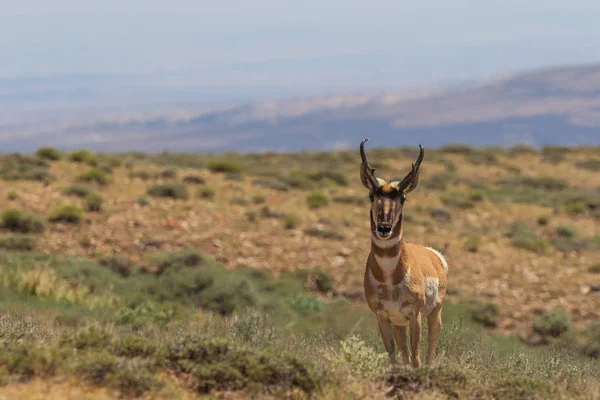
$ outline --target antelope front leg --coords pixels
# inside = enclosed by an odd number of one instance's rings
[[[396,360],[395,348],[393,334],[393,329],[392,324],[388,321],[383,320],[382,318],[378,316],[378,324],[381,336],[384,343],[385,348],[388,353],[390,362],[393,365],[395,365],[397,361]]]
[[[401,353],[403,362],[405,364],[410,364],[410,356],[407,337],[407,326],[394,326],[394,336]]]
[[[410,321],[411,351],[412,349],[412,362],[414,367],[420,367],[421,365],[420,355],[421,335],[421,311],[416,311]]]
[[[427,318],[428,320],[428,351],[426,361],[427,364],[431,364],[435,356],[440,334],[442,323],[441,314],[442,306],[441,304],[435,308]]]

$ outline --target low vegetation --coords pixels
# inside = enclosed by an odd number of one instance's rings
[[[188,198],[188,193],[187,188],[184,184],[178,183],[168,183],[164,184],[159,184],[151,186],[147,191],[147,194],[154,197],[168,197],[170,198],[184,200]]]
[[[70,153],[68,157],[69,161],[80,163],[84,163],[93,166],[97,165],[97,158],[95,154],[85,149],[77,150]]]
[[[542,315],[535,320],[533,327],[534,331],[544,336],[558,337],[568,331],[571,327],[572,322],[569,314],[563,310],[555,310],[550,312],[549,312]]]
[[[37,150],[36,154],[38,157],[52,161],[57,161],[61,159],[62,159],[62,153],[58,150],[52,147],[42,147]]]
[[[306,200],[309,208],[313,209],[320,208],[325,206],[329,203],[329,199],[328,198],[324,193],[316,191],[312,191],[314,192],[309,193]]]
[[[84,217],[84,213],[82,209],[76,205],[72,204],[63,204],[53,209],[49,217],[49,221],[55,223],[60,222],[68,224],[78,224],[82,221]]]
[[[438,356],[432,367],[387,369],[387,358],[372,313],[365,307],[362,290],[365,257],[369,250],[368,197],[357,176],[357,151],[247,154],[144,154],[104,155],[84,151],[55,158],[49,149],[30,155],[5,154],[0,157],[0,176],[6,181],[0,218],[0,341],[0,392],[23,394],[23,398],[47,398],[58,390],[73,390],[102,398],[184,398],[197,396],[243,398],[412,398],[591,398],[600,391],[600,315],[597,308],[600,238],[595,225],[600,212],[600,182],[594,168],[597,149],[546,148],[542,153],[531,148],[485,149],[459,145],[427,150],[420,183],[404,209],[406,239],[438,248],[450,259],[450,283]],[[414,161],[415,148],[373,150],[373,163],[381,177],[396,178]],[[110,184],[102,185],[95,177],[103,175]],[[78,182],[81,172],[91,176]]]
[[[43,218],[36,214],[15,209],[9,209],[2,213],[0,217],[0,227],[3,229],[20,233],[40,233],[44,231],[45,225]]]
[[[85,207],[86,211],[93,212],[100,212],[102,208],[103,202],[104,201],[101,195],[93,192],[88,194],[85,198]]]
[[[94,183],[100,185],[105,185],[109,183],[109,178],[106,172],[98,168],[93,168],[78,177],[78,180],[83,182]]]
[[[238,173],[242,171],[242,168],[240,164],[234,161],[223,159],[216,159],[208,162],[207,167],[210,171],[220,173]]]

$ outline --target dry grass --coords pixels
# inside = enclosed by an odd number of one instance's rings
[[[76,226],[50,225],[47,233],[37,240],[37,249],[47,252],[92,256],[117,253],[134,260],[141,259],[158,248],[167,251],[193,247],[212,254],[229,268],[245,266],[269,269],[277,274],[298,267],[321,268],[332,274],[338,292],[360,292],[365,258],[369,251],[368,202],[335,202],[320,208],[310,208],[305,199],[313,190],[292,189],[286,192],[261,187],[266,203],[273,212],[296,216],[296,225],[302,229],[287,229],[283,219],[261,217],[259,204],[231,205],[233,198],[251,198],[258,191],[252,182],[262,178],[254,173],[242,156],[237,158],[245,174],[241,181],[229,180],[221,173],[178,166],[179,176],[199,176],[214,190],[213,202],[191,195],[186,201],[152,197],[148,206],[140,206],[136,199],[145,196],[150,185],[163,183],[160,178],[150,181],[129,178],[126,167],[114,167],[110,184],[96,189],[105,200],[101,213],[86,213],[85,222]],[[559,252],[553,246],[543,255],[514,247],[505,234],[512,223],[523,220],[535,228],[539,237],[552,240],[559,225],[573,226],[581,238],[590,238],[599,234],[598,221],[586,215],[571,215],[541,203],[523,204],[484,199],[468,210],[450,206],[451,221],[430,218],[430,210],[445,207],[440,198],[443,193],[469,192],[476,182],[485,189],[493,190],[492,183],[511,176],[518,167],[532,177],[552,176],[569,182],[570,189],[594,190],[600,186],[600,178],[596,172],[577,167],[577,162],[598,156],[596,150],[586,149],[566,153],[565,160],[557,164],[543,163],[540,154],[498,155],[496,164],[483,166],[471,163],[461,154],[443,154],[443,162],[436,162],[434,153],[426,152],[420,187],[410,196],[406,212],[416,219],[406,223],[405,234],[408,241],[445,249],[450,261],[450,284],[455,290],[454,300],[482,297],[501,306],[497,331],[508,333],[529,332],[534,315],[559,307],[567,308],[577,326],[599,316],[598,298],[587,289],[593,275],[587,270],[598,256],[598,250],[590,247],[570,253]],[[61,189],[76,181],[81,172],[81,165],[67,160],[51,163],[50,173],[57,178],[56,183],[46,186],[32,181],[16,181],[0,188],[0,209],[17,208],[48,216],[53,208],[69,200],[84,207],[83,200],[66,198]],[[330,198],[362,198],[367,195],[357,179],[349,179],[349,186],[325,185],[319,190]],[[449,162],[456,167],[455,174],[466,178],[448,187],[446,191],[425,188],[428,178],[444,172]],[[402,176],[413,160],[408,157],[388,157],[377,162],[385,164],[384,177]],[[359,160],[343,155],[335,168],[351,178],[357,174]],[[266,155],[260,162],[272,169],[286,170],[286,157],[282,155]],[[342,236],[343,240],[327,240],[304,233],[308,227],[334,232]],[[320,156],[309,162],[311,170],[325,170],[331,163],[330,156]],[[464,243],[471,235],[480,237],[477,252],[469,252]],[[537,226],[537,218],[551,215],[547,226]],[[141,161],[144,168],[159,171],[165,167],[148,165],[148,161]],[[256,223],[248,223],[247,215],[254,211]],[[9,192],[17,193],[18,197],[8,201]]]

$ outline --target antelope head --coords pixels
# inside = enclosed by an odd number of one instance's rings
[[[423,146],[419,145],[420,152],[416,162],[412,167],[411,171],[400,181],[388,181],[384,179],[375,177],[374,173],[375,169],[371,167],[367,159],[364,149],[364,145],[370,139],[364,139],[360,145],[360,153],[362,162],[360,169],[360,176],[362,184],[369,190],[369,196],[371,203],[371,224],[374,235],[378,238],[384,240],[388,239],[392,236],[394,229],[401,219],[403,211],[403,207],[409,193],[417,187],[419,176],[419,170],[424,154]]]

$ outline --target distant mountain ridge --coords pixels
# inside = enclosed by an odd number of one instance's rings
[[[108,115],[90,112],[79,118],[76,112],[66,118],[43,122],[27,121],[0,124],[0,145],[5,150],[32,150],[42,145],[52,145],[63,148],[85,147],[103,151],[163,151],[279,151],[353,149],[362,138],[369,136],[377,146],[423,145],[435,147],[450,143],[468,143],[474,146],[526,144],[534,146],[549,145],[600,145],[600,64],[540,70],[515,74],[463,86],[407,92],[353,94],[209,107],[186,107],[141,111],[134,115],[125,113]]]

